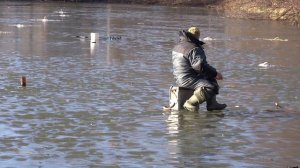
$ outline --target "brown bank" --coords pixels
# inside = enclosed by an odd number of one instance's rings
[[[224,10],[225,14],[230,17],[234,17],[254,19],[268,19],[282,21],[287,21],[292,24],[297,26],[300,27],[300,1],[298,0],[254,0],[250,1],[246,0],[223,0],[222,5],[221,5]]]

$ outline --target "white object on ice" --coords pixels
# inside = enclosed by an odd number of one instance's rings
[[[257,66],[266,68],[269,67],[273,67],[275,65],[271,65],[271,64],[267,62],[262,62],[264,63],[261,63]]]
[[[48,20],[46,16],[44,16],[44,19],[43,17],[42,22],[47,22]]]
[[[60,15],[58,16],[62,17],[66,17],[67,15],[66,16],[65,12],[63,12],[62,8],[59,12]]]
[[[273,41],[277,41],[286,42],[289,40],[287,39],[282,39],[278,37],[274,37],[276,38],[255,38],[255,40],[260,40]]]
[[[57,13],[61,14],[64,14],[63,10],[61,8],[60,11]]]
[[[99,39],[99,33],[93,33],[93,32],[90,34],[91,38],[91,43],[96,43]]]
[[[23,28],[25,26],[22,24],[17,24],[16,27],[19,28]]]

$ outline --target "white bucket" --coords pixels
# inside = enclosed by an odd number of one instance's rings
[[[91,37],[90,40],[91,38],[91,43],[96,43],[99,39],[99,33],[91,33]]]
[[[181,87],[175,86],[171,86],[169,90],[169,106],[171,110],[173,110],[177,111],[183,109],[183,105],[187,99],[189,99],[193,94],[194,90],[192,89]]]

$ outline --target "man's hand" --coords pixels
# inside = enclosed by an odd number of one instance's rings
[[[217,80],[223,80],[223,77],[221,73],[217,72],[217,74],[215,78]]]

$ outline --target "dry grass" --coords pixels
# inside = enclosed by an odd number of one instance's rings
[[[223,0],[221,4],[221,6],[228,17],[248,18],[251,19],[267,19],[287,21],[291,23],[300,27],[300,1],[298,0]]]

